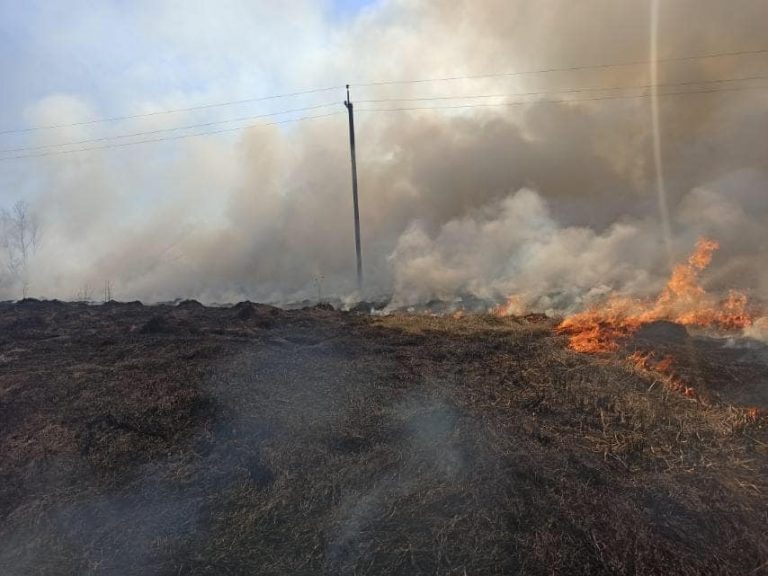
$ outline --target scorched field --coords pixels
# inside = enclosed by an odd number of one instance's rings
[[[227,308],[207,308],[193,301],[154,307],[134,303],[80,304],[28,300],[0,306],[0,573],[5,575],[352,574],[768,574],[768,368],[765,345],[745,339],[714,338],[672,321],[652,319],[597,354],[573,349],[573,330],[546,316],[392,314],[383,316],[337,311],[326,305],[290,311],[246,302]]]

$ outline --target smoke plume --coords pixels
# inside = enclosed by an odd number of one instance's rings
[[[110,284],[115,298],[153,301],[192,297],[210,302],[249,299],[278,302],[315,297],[389,297],[403,305],[467,295],[498,300],[516,292],[530,305],[545,309],[571,309],[610,289],[645,295],[657,290],[669,271],[657,202],[650,103],[645,89],[558,93],[596,87],[647,86],[650,77],[647,63],[471,80],[351,87],[356,108],[365,292],[355,296],[354,253],[347,131],[340,90],[305,104],[338,100],[339,115],[286,125],[254,127],[239,133],[16,161],[3,167],[3,200],[28,199],[39,223],[42,238],[28,266],[28,293],[33,296],[68,298]],[[297,1],[288,10],[315,40],[303,49],[289,45],[294,62],[274,62],[282,79],[314,85],[416,78],[433,78],[643,61],[649,58],[650,3],[552,0],[511,3],[499,0],[434,2],[394,0],[372,3],[353,18],[334,20],[321,9]],[[764,247],[768,241],[768,92],[755,88],[766,81],[696,85],[703,80],[768,76],[768,59],[764,53],[659,63],[659,133],[671,222],[673,255],[684,257],[700,234],[709,234],[723,245],[706,280],[715,288],[739,287],[762,299],[768,297]],[[658,47],[659,59],[762,49],[768,5],[761,0],[685,0],[660,5]],[[27,105],[30,125],[71,124],[102,116],[100,102],[93,96],[59,92]],[[219,34],[248,43],[251,23],[222,19],[199,46],[164,21],[172,16],[162,10],[148,31],[173,45],[179,60],[210,54]],[[510,97],[515,105],[449,109],[375,112],[371,109],[436,107],[469,101],[364,103],[374,99],[532,93],[544,95]],[[204,121],[195,111],[173,116],[149,116],[122,124],[119,133],[154,130]],[[35,145],[102,137],[104,126],[89,123],[56,132],[36,132],[29,141]],[[177,108],[198,101],[176,92],[138,104],[142,110]],[[0,286],[1,298],[20,298],[20,283],[6,273]],[[213,75],[223,63],[213,57],[204,61]],[[705,93],[663,94],[697,90]]]

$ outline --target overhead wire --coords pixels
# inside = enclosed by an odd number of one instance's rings
[[[174,127],[156,129],[154,130],[115,135],[74,141],[48,144],[30,147],[23,147],[8,149],[0,149],[0,154],[14,152],[31,151],[52,148],[115,140],[126,138],[143,136],[187,129],[199,128],[234,122],[248,121],[291,113],[302,112],[324,108],[336,105],[335,102],[306,107],[278,111],[252,116],[243,117]]]
[[[19,152],[29,152],[138,137],[269,117],[324,108],[335,104],[325,103],[317,105],[236,118],[145,131],[92,138],[82,140],[0,150],[0,154]],[[575,88],[501,94],[462,95],[370,99],[358,100],[356,104],[381,104],[403,102],[419,102],[543,96],[624,90],[645,90],[654,86],[646,85]],[[22,129],[0,131],[0,135],[19,132],[79,126],[107,122],[142,118],[179,112],[185,112],[336,90],[343,87],[333,86],[260,97],[183,108],[84,121],[75,123],[33,127]],[[50,151],[38,154],[28,154],[0,157],[0,161],[6,160],[48,156],[123,147],[154,142],[183,139],[247,129],[257,126],[268,126],[337,115],[342,111],[331,113],[223,129],[109,144],[102,146]],[[647,98],[648,94],[621,94],[581,98],[524,100],[495,103],[479,103],[442,106],[406,106],[394,108],[354,108],[361,112],[383,112],[472,108],[498,106],[511,106],[536,103],[570,103],[620,99]],[[406,80],[399,80],[354,84],[349,86],[365,87],[464,79],[473,79],[636,65],[649,61],[597,64],[503,73]],[[765,75],[658,84],[657,87],[670,88],[699,85],[707,85],[768,79]],[[687,61],[768,53],[768,49],[761,49],[659,59],[658,62]],[[660,93],[659,96],[670,96],[751,90],[768,88],[764,85],[751,86],[728,86],[703,90],[690,90]]]
[[[289,119],[268,123],[259,123],[245,126],[166,137],[119,143],[97,147],[81,148],[69,150],[59,150],[37,154],[28,154],[4,157],[0,157],[0,162],[7,160],[42,157],[131,146],[135,145],[196,137],[230,132],[262,126],[269,126],[327,117],[344,114],[343,110],[325,114]],[[393,112],[431,110],[463,109],[487,107],[514,106],[529,104],[561,104],[600,101],[604,100],[648,98],[650,94],[636,94],[632,95],[610,95],[587,98],[513,101],[497,103],[482,103],[440,106],[423,106],[388,108],[355,108],[357,112],[371,113],[376,112]],[[706,90],[692,90],[658,93],[659,97],[699,94],[768,89],[768,84],[758,86],[725,87]]]
[[[103,146],[51,151],[38,154],[28,154],[12,156],[0,157],[0,162],[7,160],[42,157],[124,147],[142,144],[173,140],[177,140],[237,131],[263,126],[270,126],[340,115],[343,111],[290,119],[267,123],[260,123],[244,126],[165,137],[118,143]],[[528,101],[514,101],[498,103],[482,103],[441,106],[424,106],[389,108],[356,108],[356,111],[365,113],[460,109],[522,105],[535,103],[552,104],[563,104],[606,100],[648,98],[648,94],[634,95],[613,95],[565,100],[559,99]],[[706,90],[691,90],[660,93],[660,97],[739,91],[759,89],[768,89],[768,85],[742,87],[728,87]]]
[[[46,125],[0,130],[0,135],[55,129],[126,120],[169,114],[201,110],[313,94],[344,89],[344,84],[257,97],[253,97],[186,107],[87,120],[71,123]],[[553,67],[541,69],[443,77],[391,80],[362,83],[350,83],[351,87],[371,87],[400,84],[406,84],[504,77],[571,71],[620,67],[649,64],[650,60],[579,65],[564,67]],[[657,63],[667,63],[753,55],[768,54],[768,48],[683,56],[657,59]]]
[[[62,155],[83,152],[125,147],[149,143],[168,141],[218,134],[260,127],[264,127],[284,124],[334,116],[345,113],[341,111],[324,114],[288,119],[267,123],[260,123],[244,126],[207,131],[189,134],[185,134],[160,138],[118,143],[95,147],[66,150],[60,150],[36,154],[32,154],[4,157],[0,157],[0,162],[8,160]]]
[[[618,86],[574,88],[553,90],[494,94],[437,96],[371,99],[357,100],[356,104],[420,101],[453,100],[511,97],[515,96],[532,96],[556,94],[562,94],[624,90],[637,90],[653,88],[653,84],[643,84],[645,85]],[[722,79],[715,79],[681,82],[661,83],[655,86],[660,88],[709,84],[719,84],[731,82],[762,80],[768,79],[768,75],[756,75],[752,76]]]
[[[144,113],[95,119],[65,124],[48,125],[14,129],[7,129],[0,131],[0,135],[29,132],[36,131],[81,126],[93,124],[135,119],[143,118],[160,115],[194,111],[241,104],[273,100],[282,98],[299,96],[344,89],[344,86],[330,86],[332,87],[316,88],[293,92],[215,103],[166,110],[162,110]]]
[[[19,152],[27,152],[122,139],[211,126],[234,122],[255,120],[261,118],[277,116],[284,114],[307,111],[334,106],[335,102],[331,102],[312,106],[272,112],[253,116],[249,116],[167,128],[72,141],[47,144],[36,146],[0,149],[0,154]],[[538,96],[543,95],[626,90],[649,89],[651,85],[593,87],[498,94],[462,95],[357,100],[356,104],[460,100]],[[768,75],[755,76],[659,84],[659,87],[674,87],[725,83],[743,81],[766,80]],[[691,90],[684,93],[696,93]],[[566,102],[575,100],[562,100]]]
[[[650,59],[615,63],[606,63],[586,65],[578,65],[566,67],[555,67],[543,69],[471,75],[395,80],[350,84],[351,87],[370,87],[401,84],[409,84],[435,82],[492,78],[503,77],[509,77],[558,72],[575,71],[644,65],[649,65]],[[665,58],[655,60],[659,63],[666,63],[709,59],[750,55],[768,54],[768,47],[763,49],[747,50]]]
[[[566,99],[549,99],[512,101],[497,103],[485,103],[439,106],[424,106],[389,108],[356,108],[356,112],[389,112],[423,110],[435,110],[506,106],[513,106],[531,104],[563,104],[598,101],[605,100],[649,98],[651,94],[635,94],[631,95],[610,95],[586,98]],[[727,87],[704,90],[692,90],[658,93],[659,97],[701,94],[768,89],[768,84],[759,86]]]

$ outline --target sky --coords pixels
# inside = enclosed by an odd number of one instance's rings
[[[190,96],[215,90],[223,83],[230,87],[257,84],[268,94],[281,87],[284,79],[275,70],[277,61],[292,51],[312,51],[327,41],[330,27],[357,17],[363,9],[375,3],[371,0],[336,0],[301,2],[177,2],[58,0],[3,0],[0,4],[0,36],[3,40],[0,67],[6,75],[6,87],[0,96],[0,126],[15,127],[24,119],[29,103],[54,93],[82,94],[109,109],[118,110],[146,99],[167,97],[169,93],[182,93]],[[215,70],[215,78],[207,74]]]
[[[0,66],[4,79],[0,109],[0,210],[24,200],[40,227],[40,242],[22,274],[7,271],[11,248],[0,246],[0,299],[29,295],[72,299],[110,281],[118,298],[152,301],[191,297],[210,302],[249,298],[277,302],[322,296],[346,299],[385,297],[408,303],[467,295],[496,300],[521,291],[537,307],[571,305],[607,288],[648,293],[661,282],[670,263],[662,246],[653,141],[659,135],[670,218],[670,254],[681,259],[700,234],[717,234],[722,241],[719,283],[735,278],[757,293],[766,292],[768,278],[758,271],[766,193],[766,92],[757,86],[768,73],[763,24],[768,18],[768,5],[760,0],[671,0],[659,2],[659,91],[699,90],[700,94],[661,95],[660,130],[654,131],[649,100],[651,3],[637,0],[374,0],[242,0],[26,1],[0,0]],[[355,292],[348,146],[343,84],[351,83],[356,110],[366,291]],[[475,76],[509,72],[535,73],[431,82],[378,84],[395,80]],[[259,101],[255,98],[317,88],[329,90]],[[735,52],[744,55],[682,60],[674,58]],[[122,145],[155,137],[165,141]],[[182,139],[171,137],[226,130]],[[76,150],[118,144],[106,150]],[[93,120],[139,115],[117,121]],[[23,129],[64,124],[56,129]]]
[[[343,18],[353,17],[362,9],[375,3],[374,0],[334,0],[332,4],[334,12]]]

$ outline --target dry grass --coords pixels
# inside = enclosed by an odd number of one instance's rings
[[[768,434],[765,421],[721,400],[717,381],[707,402],[691,400],[654,383],[656,377],[616,357],[597,359],[571,353],[552,332],[552,321],[536,317],[504,320],[492,317],[359,316],[318,309],[289,312],[245,305],[234,309],[205,309],[189,304],[179,308],[105,307],[21,305],[1,307],[0,438],[0,574],[759,574],[768,571]],[[765,381],[766,367],[714,356],[710,343],[694,341],[681,356],[680,369],[695,373],[701,388],[713,374],[750,374]]]

